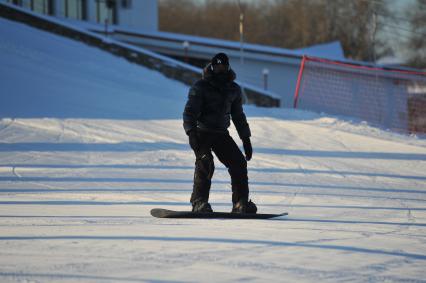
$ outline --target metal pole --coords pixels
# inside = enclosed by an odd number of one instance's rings
[[[240,35],[240,64],[243,65],[244,63],[244,28],[243,30],[244,22],[244,7],[241,3],[240,0],[238,0],[238,2],[240,13],[239,29]]]
[[[184,59],[187,64],[189,61],[188,54],[188,50],[190,46],[190,43],[188,41],[184,41],[182,44],[184,49]]]
[[[244,15],[242,12],[240,15],[240,62],[242,66],[244,63],[244,50],[243,39],[244,41],[243,34],[243,27]]]
[[[262,72],[263,73],[264,85],[264,89],[267,90],[268,88],[268,80],[269,70],[266,68],[264,68]]]
[[[377,14],[375,10],[373,13],[373,26],[372,41],[372,45],[373,63],[376,63],[376,52],[375,47],[376,49],[375,43],[377,28]]]
[[[299,92],[302,79],[304,69],[306,58],[306,56],[303,56],[301,62],[298,76],[296,86],[294,97],[294,108],[297,108],[299,96]]]
[[[108,25],[109,19],[108,14],[106,19],[105,17],[105,35],[107,38],[108,34]]]

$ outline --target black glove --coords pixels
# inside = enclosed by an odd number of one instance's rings
[[[191,130],[188,134],[189,138],[189,142],[190,146],[194,152],[197,152],[199,149],[199,141],[198,137],[197,132],[196,130]]]
[[[251,160],[253,151],[250,139],[249,137],[242,139],[243,143],[243,145],[247,161]]]

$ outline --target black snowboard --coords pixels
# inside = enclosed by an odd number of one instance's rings
[[[151,210],[151,215],[158,218],[218,218],[241,219],[268,219],[288,215],[288,213],[274,214],[258,214],[260,213],[252,214],[229,213],[227,212],[202,212],[180,211],[176,211],[159,208],[155,208]]]

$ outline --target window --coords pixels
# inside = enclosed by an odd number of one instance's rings
[[[107,0],[96,0],[96,13],[97,17],[96,18],[98,23],[105,23],[105,19],[106,21],[107,19],[109,24],[116,24],[118,23],[117,14],[117,8],[116,3],[115,1]]]
[[[131,0],[121,0],[121,4],[122,8],[129,9],[131,9],[131,4],[132,4]]]
[[[68,18],[76,19],[81,20],[86,20],[87,18],[87,7],[86,9],[87,4],[87,0],[62,0],[62,6],[64,10],[64,16]]]
[[[26,8],[33,10],[34,5],[33,0],[14,0],[13,3],[15,4],[23,7]]]
[[[8,0],[8,2],[16,5],[22,6],[22,0]]]
[[[52,15],[53,13],[53,0],[31,0],[30,2],[30,6],[31,10],[44,14],[47,14]]]
[[[54,0],[7,0],[7,2],[16,5],[33,10],[33,11],[44,14],[53,15],[54,7]]]

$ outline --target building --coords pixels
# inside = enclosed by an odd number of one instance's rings
[[[105,23],[109,24],[118,25],[122,27],[135,28],[141,30],[148,30],[153,31],[158,29],[158,9],[157,0],[68,0],[0,0],[2,2],[11,3],[31,10],[37,12],[61,18],[65,18],[100,24],[104,25]]]

